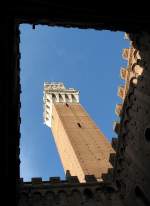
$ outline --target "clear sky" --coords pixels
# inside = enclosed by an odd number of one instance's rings
[[[122,102],[117,95],[117,90],[118,86],[124,84],[120,77],[120,68],[127,65],[126,61],[122,59],[122,52],[123,48],[129,47],[129,42],[124,39],[124,32],[99,31],[91,29],[86,30],[76,29],[68,29],[60,27],[36,26],[35,30],[33,30],[31,25],[23,24],[20,26],[21,36],[20,48],[21,54],[21,83],[22,87],[21,102],[22,105],[21,110],[21,152],[20,156],[21,160],[21,165],[20,172],[25,181],[30,181],[32,177],[42,177],[44,181],[53,176],[59,176],[64,180],[64,173],[54,141],[51,131],[43,122],[43,86],[45,81],[63,82],[66,87],[71,87],[80,90],[80,102],[107,138],[111,141],[111,138],[116,136],[112,129],[113,123],[117,118],[115,114],[115,104]]]

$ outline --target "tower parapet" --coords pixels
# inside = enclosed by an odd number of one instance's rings
[[[79,91],[74,89],[75,88],[66,88],[62,82],[54,82],[48,83],[50,82],[45,82],[44,85],[44,95],[43,99],[44,103],[44,115],[43,113],[44,119],[44,123],[49,127],[51,127],[52,109],[53,102],[54,103],[79,103]]]

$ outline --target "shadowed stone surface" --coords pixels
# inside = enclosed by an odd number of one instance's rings
[[[19,63],[20,56],[19,49],[19,32],[18,25],[22,22],[30,23],[34,25],[39,24],[54,25],[68,27],[103,29],[124,31],[128,32],[132,43],[132,47],[139,53],[141,59],[136,61],[136,64],[144,69],[142,74],[139,77],[136,85],[129,84],[128,91],[124,100],[121,115],[120,127],[118,139],[113,139],[113,147],[117,149],[116,158],[110,157],[110,159],[114,164],[113,180],[117,187],[119,192],[113,192],[111,188],[103,190],[98,188],[94,193],[96,199],[100,201],[97,205],[123,205],[135,205],[146,206],[150,205],[149,190],[150,185],[149,164],[149,141],[150,103],[149,96],[150,88],[149,84],[150,52],[150,46],[149,48],[150,38],[149,28],[150,22],[150,15],[142,15],[135,9],[130,9],[128,4],[124,5],[124,9],[126,5],[126,12],[122,12],[122,6],[120,15],[115,13],[111,15],[108,11],[108,7],[100,6],[90,2],[83,5],[72,3],[68,4],[45,0],[21,0],[19,1],[14,1],[9,4],[5,1],[2,8],[1,17],[1,30],[0,34],[1,46],[1,79],[0,84],[1,104],[0,108],[1,120],[1,172],[1,202],[5,202],[5,205],[9,205],[11,200],[11,205],[17,205],[18,200],[22,201],[21,205],[28,205],[29,200],[35,202],[38,200],[38,205],[43,199],[47,202],[43,204],[54,205],[58,200],[58,196],[54,196],[56,201],[53,201],[53,191],[48,192],[45,199],[38,193],[33,197],[25,193],[22,199],[21,195],[24,187],[19,184],[19,142],[20,134],[19,127],[21,119],[19,114],[20,106],[20,90]],[[82,194],[76,189],[70,193],[73,200],[72,205],[78,205],[83,204],[82,199]],[[84,191],[85,205],[96,205],[97,203],[92,203],[93,193],[90,192],[90,186]],[[61,197],[62,205],[66,204],[63,191]],[[105,181],[112,181],[111,175],[107,175]],[[32,186],[29,191],[36,190],[36,187]],[[110,197],[111,191],[114,195]]]

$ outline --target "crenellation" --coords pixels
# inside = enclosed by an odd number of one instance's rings
[[[128,68],[121,67],[123,68],[120,69],[120,73],[121,79],[126,80],[127,80],[128,74]]]
[[[150,103],[149,98],[150,92],[148,84],[149,80],[148,69],[147,69],[150,62],[148,56],[144,55],[145,50],[144,49],[149,47],[150,52],[150,45],[143,43],[143,39],[139,40],[136,35],[136,41],[133,34],[132,39],[134,39],[134,44],[132,44],[132,49],[128,57],[128,65],[129,71],[128,78],[125,82],[126,93],[123,105],[121,118],[120,123],[120,127],[118,135],[118,147],[115,160],[115,165],[113,173],[113,177],[116,184],[119,189],[119,192],[124,201],[127,205],[132,205],[135,200],[135,202],[140,205],[150,205],[150,200],[148,197],[150,181],[149,174],[148,176],[150,167],[148,162],[150,161],[150,157],[149,146],[144,139],[144,132],[147,124],[149,124],[150,116],[148,111],[150,107]],[[138,197],[139,193],[141,195],[140,200]],[[137,52],[137,46],[139,50]],[[133,197],[134,201],[131,201]]]
[[[111,168],[109,168],[107,172],[108,173],[103,173],[102,176],[102,180],[106,183],[112,183],[113,178],[112,180],[113,176],[113,169]],[[115,157],[114,154],[111,154],[110,157],[111,158],[112,156]],[[113,161],[112,164],[114,166],[113,164],[115,163]],[[111,159],[111,160],[112,160],[113,159]]]
[[[120,122],[114,121],[113,126],[113,130],[117,133],[115,134],[119,134],[120,128]]]
[[[125,60],[129,60],[128,59],[130,52],[130,48],[125,48],[124,50],[123,48],[122,56]]]
[[[91,205],[100,204],[106,206],[106,205],[110,206],[113,199],[116,203],[120,201],[121,202],[117,196],[117,188],[113,185],[110,183],[97,182],[92,176],[90,176],[88,177],[90,181],[86,183],[79,183],[61,182],[58,184],[52,184],[49,182],[42,182],[42,186],[38,184],[34,185],[34,188],[29,182],[22,185],[21,184],[21,189],[19,197],[19,206],[22,206],[23,203],[26,203],[28,205],[40,205],[45,204],[43,205],[56,204],[63,204],[63,203],[67,206],[72,205],[77,206],[81,204],[93,204]]]
[[[122,108],[123,105],[121,104],[116,104],[115,112],[117,116],[121,116]]]
[[[116,156],[116,154],[110,154],[109,160],[112,166],[114,167],[115,160]],[[115,147],[113,147],[116,152],[116,150],[118,148]],[[109,172],[108,171],[108,173],[109,173]]]
[[[71,176],[69,169],[68,171],[67,169],[66,174],[66,180],[70,183],[79,183],[80,182],[77,176]]]
[[[119,138],[116,137],[112,138],[112,143],[111,141],[112,146],[115,151],[117,150],[118,140],[118,139]]]
[[[90,182],[97,182],[97,178],[93,175],[85,175],[85,180],[87,183]]]
[[[61,182],[60,177],[50,177],[49,180],[49,182],[53,184],[60,183]]]
[[[42,184],[42,178],[40,177],[34,177],[31,179],[31,183],[34,185],[38,184]]]
[[[123,86],[119,86],[118,89],[118,95],[123,101],[125,97],[125,87]]]

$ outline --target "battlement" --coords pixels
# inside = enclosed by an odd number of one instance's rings
[[[42,177],[35,177],[31,178],[31,181],[27,182],[24,181],[23,178],[20,178],[19,180],[19,184],[30,185],[56,185],[60,184],[59,185],[63,184],[67,185],[68,184],[82,184],[84,185],[88,183],[99,183],[103,181],[96,180],[98,179],[93,175],[85,175],[85,182],[80,182],[77,176],[73,176],[69,175],[70,176],[66,176],[65,180],[61,180],[60,177],[50,177],[49,180],[44,180],[43,182]]]
[[[75,206],[83,204],[86,205],[88,202],[91,206],[91,202],[92,200],[93,205],[97,205],[94,203],[102,203],[102,205],[106,205],[105,202],[108,203],[108,201],[112,202],[112,198],[116,197],[117,190],[116,186],[111,183],[97,182],[93,175],[88,175],[85,177],[88,180],[84,183],[80,183],[75,176],[71,176],[71,182],[69,177],[69,180],[62,180],[61,181],[59,177],[53,177],[52,179],[51,177],[49,181],[42,181],[42,178],[32,178],[32,182],[23,182],[22,178],[18,183],[19,189],[20,187],[19,202],[18,206],[22,206],[25,201],[27,206],[28,205],[62,205],[63,202],[66,206],[70,205]]]
[[[44,94],[43,98],[44,106],[44,115],[43,113],[44,118],[44,122],[47,126],[51,127],[52,109],[53,102],[54,103],[79,103],[79,91],[74,89],[75,88],[66,88],[62,82],[45,82],[44,85]]]
[[[59,90],[57,91],[62,90],[66,89],[63,83],[61,82],[44,82],[44,91],[47,90]]]

